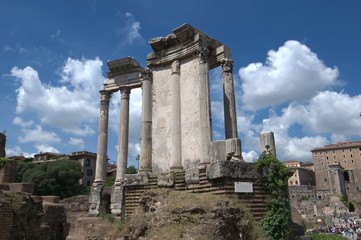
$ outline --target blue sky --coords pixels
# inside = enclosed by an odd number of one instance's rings
[[[334,142],[361,139],[361,97],[360,93],[361,59],[361,0],[333,1],[266,1],[240,1],[186,0],[180,1],[112,0],[100,1],[96,0],[50,1],[2,0],[0,4],[0,131],[7,130],[7,156],[22,154],[30,156],[41,151],[68,153],[83,150],[96,152],[99,109],[99,93],[107,73],[106,61],[132,56],[144,67],[147,54],[151,52],[148,39],[168,35],[171,31],[184,23],[188,23],[231,48],[234,64],[234,73],[237,101],[238,126],[244,158],[250,162],[259,155],[259,132],[273,130],[276,138],[278,159],[311,161],[310,149]],[[220,69],[211,71],[212,114],[215,140],[223,138],[222,93]],[[139,148],[139,132],[141,109],[140,89],[131,92],[130,137],[129,164],[137,165],[135,157]],[[113,94],[111,105],[108,152],[112,161],[116,160],[117,129],[119,118],[119,95]]]

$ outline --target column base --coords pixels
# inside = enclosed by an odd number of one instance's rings
[[[139,172],[139,174],[143,174],[147,173],[152,172],[152,168],[143,168],[145,169],[140,169]]]
[[[89,215],[92,216],[98,216],[100,212],[100,207],[102,203],[102,191],[103,193],[104,182],[102,181],[97,181],[99,182],[94,182],[91,188],[91,192],[89,198],[90,207],[89,210]]]
[[[180,172],[184,171],[183,167],[179,166],[180,167],[171,167],[170,170],[172,172]]]
[[[115,184],[113,187],[111,198],[111,203],[110,205],[111,213],[116,216],[120,216],[123,217],[124,215],[124,189],[122,184]]]

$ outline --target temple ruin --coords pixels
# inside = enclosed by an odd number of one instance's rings
[[[174,176],[182,176],[184,183],[184,189],[196,186],[202,181],[215,181],[219,179],[234,179],[226,184],[234,186],[238,182],[238,191],[235,186],[232,191],[245,192],[253,192],[252,173],[248,164],[242,160],[241,142],[238,138],[233,73],[233,62],[230,50],[228,47],[188,24],[184,24],[165,37],[152,38],[149,43],[153,50],[147,57],[147,65],[144,69],[134,58],[128,57],[108,62],[108,77],[101,92],[96,173],[95,180],[92,186],[90,200],[91,205],[89,214],[96,215],[102,210],[102,195],[108,160],[107,153],[109,102],[112,94],[119,91],[121,95],[121,101],[116,180],[112,190],[110,208],[112,213],[116,215],[124,214],[124,204],[128,186],[147,186],[155,177],[157,186],[174,186]],[[139,175],[131,176],[125,175],[128,155],[129,111],[129,96],[134,88],[142,88],[142,108],[140,146]],[[219,66],[222,68],[223,88],[225,140],[213,141],[211,116],[209,71]],[[210,186],[215,182],[209,182]]]

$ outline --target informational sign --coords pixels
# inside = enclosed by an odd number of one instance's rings
[[[234,183],[235,185],[235,192],[242,193],[253,193],[253,183],[251,182],[236,182]]]

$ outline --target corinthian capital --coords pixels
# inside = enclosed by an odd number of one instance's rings
[[[208,57],[209,51],[207,48],[200,48],[198,51],[198,57],[200,61],[204,63],[208,61]]]
[[[231,72],[233,68],[233,61],[232,59],[224,58],[221,61],[222,71],[225,72]]]
[[[148,79],[152,77],[152,71],[151,69],[147,67],[148,68],[146,68],[140,72],[140,78],[143,79]]]

